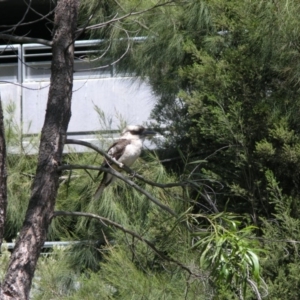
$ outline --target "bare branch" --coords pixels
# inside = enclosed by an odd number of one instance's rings
[[[90,143],[83,141],[71,139],[67,139],[65,144],[76,144],[85,146],[90,148],[94,150],[103,156],[111,163],[116,165],[127,173],[133,178],[136,178],[140,180],[149,185],[161,188],[163,189],[177,187],[184,187],[191,186],[196,189],[212,208],[215,213],[218,213],[219,211],[215,203],[211,198],[209,194],[205,189],[204,192],[199,190],[199,185],[196,181],[190,180],[180,182],[166,183],[161,183],[155,182],[145,178],[137,173],[133,170],[125,165],[121,164],[117,161],[111,157],[104,151],[96,146]],[[129,180],[120,173],[112,169],[109,169],[100,167],[85,165],[63,165],[58,168],[58,170],[86,169],[97,170],[107,172],[119,178],[127,183],[133,187],[137,189],[142,189],[138,185],[134,186],[130,184],[135,182]],[[156,199],[153,201],[153,197],[150,193],[151,199],[145,194],[148,198],[155,203],[154,201],[159,201]],[[114,172],[118,173],[118,175],[115,175]],[[169,211],[172,215],[177,216],[172,213]],[[203,185],[201,182],[201,186]],[[159,205],[158,203],[155,204]]]
[[[195,181],[189,180],[180,182],[166,183],[160,183],[152,181],[140,175],[125,165],[121,164],[117,161],[116,161],[106,153],[106,152],[94,145],[84,141],[67,139],[65,144],[77,144],[85,146],[90,148],[94,150],[106,158],[110,162],[117,165],[121,169],[127,173],[131,175],[131,177],[136,178],[140,180],[149,185],[161,188],[163,189],[177,187],[184,187],[191,186],[197,190],[213,209],[215,213],[219,212],[214,202],[211,198],[206,190],[204,193],[199,190],[199,185]],[[106,168],[84,165],[65,165],[59,167],[59,170],[84,169],[100,170],[106,172],[108,172]],[[119,173],[122,177],[115,176],[128,183],[126,177]]]
[[[111,168],[107,168],[91,166],[87,166],[83,167],[80,165],[62,165],[64,166],[59,166],[57,169],[58,171],[74,169],[87,169],[98,170],[111,174],[125,182],[129,185],[143,194],[151,201],[162,209],[170,214],[175,217],[178,217],[176,213],[169,207],[161,203],[161,202],[148,192],[131,180],[122,175],[121,173]]]
[[[33,0],[28,1],[30,2],[27,6],[26,12],[23,15],[20,21],[16,24],[11,26],[11,28],[3,32],[14,32],[19,25],[22,24],[22,23],[24,20],[29,11],[31,5],[31,1]]]
[[[22,25],[26,25],[35,23],[45,19],[51,23],[55,23],[51,19],[47,18],[48,16],[54,13],[55,9],[55,8],[45,15],[42,14],[37,11],[30,6],[30,10],[36,14],[41,17],[41,18],[31,22],[25,23],[20,24]],[[27,5],[28,5],[26,1],[24,1]]]
[[[48,18],[48,16],[54,13],[55,9],[51,10],[50,12],[45,15],[43,15],[39,13],[33,9],[31,7],[31,10],[35,12],[37,14],[41,16],[42,17],[33,21],[28,22],[24,22],[16,25],[0,25],[0,28],[12,28],[12,26],[17,26],[19,27],[31,25],[39,22],[43,20],[46,20],[50,22],[50,23],[54,23],[53,22],[52,20]]]
[[[115,165],[129,173],[132,173],[132,170],[129,168],[120,163],[116,160],[109,156],[105,151],[94,145],[90,143],[84,141],[72,139],[66,139],[65,144],[72,144],[85,146],[91,149],[92,149],[100,154],[104,157],[111,163]]]
[[[114,165],[116,165],[127,173],[136,178],[150,185],[162,188],[167,188],[190,185],[190,182],[188,181],[176,183],[161,184],[147,179],[142,176],[138,174],[133,170],[125,165],[120,163],[116,160],[110,156],[103,150],[96,146],[88,142],[79,140],[71,139],[67,139],[65,143],[66,144],[73,144],[85,146],[92,149],[97,152]],[[59,167],[59,170],[65,170],[74,168],[75,169],[85,169],[102,170],[101,167],[90,166],[84,165],[86,166],[72,165],[65,165]]]
[[[14,28],[34,24],[43,20],[47,20],[48,22],[53,23],[53,20],[49,19],[48,16],[49,16],[55,12],[55,8],[49,12],[45,15],[42,14],[37,11],[31,7],[32,6],[24,1],[25,2],[27,6],[27,11],[30,10],[37,14],[37,15],[42,17],[33,21],[27,22],[21,22],[24,20],[24,16],[21,21],[14,25],[0,25],[0,28],[9,28],[11,29],[6,32],[12,31]],[[27,12],[24,14],[26,17]]]
[[[10,44],[10,42],[23,43],[37,43],[42,44],[47,46],[52,47],[52,41],[50,41],[43,39],[37,38],[33,38],[22,36],[16,36],[9,34],[0,33],[0,38],[4,40],[7,40]]]
[[[129,229],[127,229],[120,224],[95,214],[89,213],[80,212],[60,211],[55,211],[53,214],[53,219],[54,217],[63,216],[78,216],[87,217],[96,219],[102,223],[112,226],[120,230],[125,233],[129,234],[134,237],[148,245],[160,258],[168,261],[177,265],[186,271],[190,274],[196,276],[194,277],[199,277],[199,275],[194,273],[186,266],[180,262],[171,258],[158,249],[156,247],[153,243],[143,237],[135,232]]]

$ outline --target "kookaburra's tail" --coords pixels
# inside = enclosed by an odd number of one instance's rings
[[[103,184],[101,183],[97,189],[93,197],[95,199],[93,200],[98,200],[101,196],[105,188],[105,184]]]
[[[104,173],[101,182],[96,191],[94,195],[94,200],[98,200],[101,196],[105,188],[115,180],[115,177],[112,175],[108,173]],[[109,167],[108,163],[105,162],[101,165],[104,167],[109,168]]]

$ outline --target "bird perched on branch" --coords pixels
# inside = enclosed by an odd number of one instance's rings
[[[123,131],[119,140],[116,142],[108,149],[107,154],[114,158],[119,162],[129,167],[133,164],[140,155],[145,138],[157,134],[154,131],[146,129],[142,126],[138,125],[128,125]],[[94,196],[95,201],[100,198],[104,189],[117,178],[108,173],[104,173],[102,180]],[[114,165],[105,159],[101,166],[101,167],[118,169],[117,165]]]

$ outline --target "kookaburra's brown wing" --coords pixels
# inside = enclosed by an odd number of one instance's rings
[[[125,139],[121,139],[116,142],[108,149],[107,154],[114,158],[114,159],[119,160],[122,155],[124,154],[127,144],[128,146],[131,142],[132,141]],[[94,199],[99,199],[102,194],[103,190],[111,183],[112,183],[115,178],[114,176],[108,173],[104,173],[101,182],[94,195]],[[116,169],[118,169],[116,165],[112,165],[110,162],[105,159],[102,164],[101,167],[103,167],[107,168],[112,167]],[[100,170],[99,175],[103,172],[101,171]]]
[[[119,160],[120,158],[124,153],[127,145],[128,145],[132,142],[130,140],[124,139],[120,139],[112,145],[110,147],[107,152],[107,154],[116,160]],[[112,164],[105,159],[102,164],[101,166],[104,167],[110,167]],[[115,168],[117,168],[117,166],[112,166]]]

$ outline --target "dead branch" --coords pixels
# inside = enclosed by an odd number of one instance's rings
[[[11,34],[8,34],[0,33],[0,39],[7,40],[10,44],[10,42],[23,43],[37,43],[42,44],[47,46],[52,47],[52,41],[47,40],[38,38],[33,38],[22,36],[15,36]]]
[[[27,8],[20,21],[16,24],[11,26],[10,29],[9,29],[3,32],[14,32],[18,26],[20,26],[24,20],[29,11],[31,6],[31,1],[33,0],[29,0],[29,5],[28,3]]]
[[[21,24],[15,25],[0,25],[0,28],[10,28],[10,29],[15,26],[19,26],[18,27],[31,25],[39,22],[43,20],[46,20],[50,22],[50,23],[54,23],[53,22],[52,20],[48,18],[48,16],[54,13],[55,9],[51,10],[50,12],[45,15],[43,15],[39,13],[33,9],[31,8],[32,12],[33,11],[40,16],[42,17],[33,21],[27,22],[22,22]]]
[[[44,15],[40,13],[30,6],[29,9],[36,14],[41,17],[41,18],[31,22],[25,23],[20,24],[22,25],[26,25],[35,23],[45,19],[51,23],[54,23],[53,20],[49,19],[48,16],[54,13],[55,9],[55,8],[45,15]],[[24,1],[27,5],[29,5],[25,2],[27,1]]]

